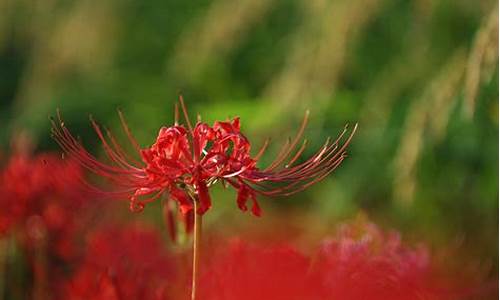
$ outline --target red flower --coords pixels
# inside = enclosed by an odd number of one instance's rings
[[[2,209],[0,213],[0,233],[5,233],[15,226],[23,226],[27,224],[27,220],[32,216],[41,216],[49,230],[59,231],[72,222],[67,214],[83,204],[83,196],[79,192],[79,178],[81,174],[80,166],[70,161],[64,161],[52,154],[40,154],[33,157],[26,153],[20,154],[15,153],[11,157],[0,174],[0,190],[2,194],[0,198],[0,205]]]
[[[318,299],[329,298],[333,295],[343,299],[454,299],[459,286],[449,286],[442,279],[435,275],[426,249],[422,246],[416,249],[411,249],[403,245],[398,232],[384,233],[373,224],[368,223],[356,227],[351,225],[343,227],[338,238],[323,242],[311,265],[309,274],[311,281],[316,283],[316,289],[315,294]]]
[[[315,288],[308,285],[307,275],[310,258],[288,245],[249,244],[240,239],[235,239],[228,243],[224,241],[218,241],[212,245],[210,256],[203,268],[203,273],[200,279],[200,298],[210,300],[227,300],[234,299],[249,300],[258,299],[293,300],[312,299],[309,292]]]
[[[53,120],[53,135],[62,148],[84,166],[95,173],[111,180],[119,187],[114,196],[128,196],[132,210],[141,211],[146,204],[159,198],[165,193],[179,204],[179,208],[184,215],[192,212],[194,199],[199,200],[198,214],[203,214],[212,206],[208,188],[218,182],[234,187],[238,192],[237,203],[240,210],[247,211],[247,201],[252,201],[251,211],[257,216],[262,213],[256,199],[257,194],[268,196],[286,196],[300,191],[321,180],[336,168],[346,156],[346,149],[356,129],[356,125],[346,139],[347,126],[335,141],[328,141],[313,156],[301,163],[295,164],[304,150],[306,142],[297,151],[297,147],[307,123],[307,113],[296,137],[285,144],[274,161],[268,167],[261,169],[257,167],[257,162],[267,147],[267,142],[255,157],[250,155],[251,142],[241,133],[239,118],[224,122],[216,122],[211,126],[198,120],[193,128],[182,99],[180,103],[186,122],[186,127],[175,122],[174,126],[161,128],[155,143],[148,148],[141,150],[131,133],[121,113],[119,113],[123,127],[141,160],[129,157],[108,130],[106,136],[95,121],[91,120],[92,124],[100,139],[111,164],[102,163],[89,153],[68,131],[60,117],[57,122]],[[176,121],[178,115],[176,106]]]
[[[175,271],[175,260],[167,254],[163,242],[156,231],[143,226],[133,225],[122,227],[109,228],[95,232],[89,236],[85,258],[72,277],[60,286],[59,299],[100,299],[104,300],[123,299],[143,299],[148,300],[159,299],[168,299],[167,294],[172,287]]]
[[[487,296],[488,289],[482,288],[480,284],[463,281],[464,274],[444,275],[440,273],[444,266],[433,263],[426,249],[422,246],[413,249],[403,244],[396,232],[385,233],[373,224],[362,223],[353,225],[347,225],[333,238],[325,241],[309,255],[290,245],[274,244],[268,240],[251,244],[240,239],[229,242],[214,240],[208,248],[210,259],[206,260],[200,280],[200,298],[209,300],[254,299],[312,300],[331,299],[354,300],[403,300],[424,299],[429,300],[462,299],[475,293],[479,296]]]

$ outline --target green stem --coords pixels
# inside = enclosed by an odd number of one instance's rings
[[[5,297],[5,293],[6,283],[5,285],[6,277],[6,267],[7,261],[8,241],[8,237],[0,237],[0,300],[3,300]]]
[[[38,236],[37,236],[35,241],[34,256],[34,291],[33,300],[44,300],[49,298],[47,286],[48,288],[47,276],[48,278],[47,267],[48,262],[47,259],[47,238],[45,228],[43,228],[43,232]]]
[[[200,254],[201,250],[201,246],[202,222],[202,216],[196,212],[199,204],[197,199],[194,200],[194,222],[193,245],[193,254],[192,277],[192,287],[191,300],[196,300],[196,296],[198,283],[199,268]]]

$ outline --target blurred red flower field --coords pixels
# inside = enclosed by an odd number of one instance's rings
[[[2,205],[10,210],[2,210],[2,241],[12,243],[25,254],[27,272],[34,274],[19,286],[7,290],[7,295],[21,295],[36,299],[189,299],[191,259],[189,245],[176,245],[166,239],[165,228],[131,221],[134,215],[121,219],[112,218],[107,212],[125,204],[121,201],[102,204],[102,200],[86,198],[78,179],[82,171],[70,160],[62,160],[51,154],[30,155],[17,153],[8,161],[2,173]],[[491,295],[496,292],[496,282],[489,279],[482,269],[466,269],[458,257],[448,257],[449,264],[441,264],[424,245],[406,246],[397,231],[386,231],[362,218],[337,226],[336,233],[332,232],[304,249],[297,241],[301,233],[288,234],[277,230],[274,234],[244,231],[235,236],[208,233],[204,238],[198,291],[200,299],[469,299]],[[3,257],[3,266],[8,273],[17,267]],[[72,179],[61,186],[62,177]],[[99,223],[92,220],[91,215],[100,217]],[[14,283],[5,278],[7,287]]]

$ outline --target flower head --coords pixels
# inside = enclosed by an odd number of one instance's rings
[[[247,239],[238,238],[229,241],[222,239],[211,240],[210,258],[204,265],[200,289],[204,299],[298,299],[310,299],[314,300],[325,299],[413,300],[420,299],[465,299],[472,295],[485,297],[491,292],[486,285],[464,281],[461,277],[467,272],[443,275],[444,264],[434,261],[432,255],[423,244],[415,248],[404,243],[396,231],[385,232],[373,223],[358,222],[344,224],[336,234],[327,240],[323,240],[315,247],[305,250],[301,247],[281,242],[255,240],[250,243]]]
[[[30,216],[39,215],[46,217],[46,223],[55,227],[62,227],[61,213],[58,212],[80,206],[83,199],[79,194],[78,178],[82,170],[79,165],[72,162],[62,160],[54,154],[46,153],[35,155],[24,153],[12,153],[5,165],[0,171],[0,191],[2,195],[0,202],[2,209],[0,216],[0,232],[6,233],[14,226],[22,226]]]
[[[324,178],[338,166],[346,156],[346,149],[355,131],[356,125],[347,137],[347,126],[335,141],[328,140],[313,156],[301,163],[296,163],[306,147],[306,142],[298,147],[308,120],[308,112],[295,138],[289,140],[281,149],[275,160],[267,168],[259,168],[256,164],[268,146],[267,141],[255,157],[250,154],[251,144],[241,131],[239,118],[221,122],[215,122],[212,127],[199,119],[193,127],[181,96],[179,103],[187,125],[179,125],[177,104],[175,111],[175,124],[170,127],[162,127],[159,131],[156,141],[148,148],[141,149],[129,129],[120,111],[119,114],[123,128],[135,149],[140,159],[131,158],[116,141],[109,131],[105,131],[91,118],[91,122],[111,163],[103,163],[90,154],[70,133],[59,116],[59,120],[53,120],[53,135],[62,148],[84,166],[95,173],[111,180],[118,186],[117,190],[107,195],[129,197],[132,211],[141,211],[146,204],[160,198],[165,194],[178,203],[181,212],[185,215],[193,213],[194,201],[198,201],[197,214],[203,214],[212,207],[208,187],[220,182],[237,190],[237,206],[244,211],[248,210],[247,202],[251,201],[253,214],[259,216],[261,211],[256,198],[258,194],[266,196],[287,196],[301,191]]]
[[[172,282],[175,277],[175,260],[173,256],[167,253],[163,243],[157,231],[140,224],[135,224],[122,227],[113,227],[101,229],[90,234],[87,243],[85,255],[81,263],[77,266],[75,274],[60,285],[60,299],[150,299],[170,299],[167,295],[172,286]]]
[[[0,239],[6,236],[11,236],[30,259],[42,248],[47,254],[60,260],[69,261],[77,257],[79,252],[79,248],[75,241],[82,230],[87,226],[95,207],[101,206],[99,201],[88,201],[88,195],[81,188],[80,178],[83,174],[82,168],[72,160],[63,160],[58,155],[51,153],[43,153],[35,154],[17,147],[12,147],[12,152],[0,172],[0,227]],[[30,263],[35,264],[35,260],[31,259]]]

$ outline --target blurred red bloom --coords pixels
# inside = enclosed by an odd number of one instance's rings
[[[415,299],[455,299],[458,286],[452,288],[435,274],[426,249],[422,245],[416,249],[407,248],[402,244],[398,233],[392,232],[387,234],[382,232],[374,224],[365,224],[361,227],[346,226],[342,229],[338,238],[323,242],[312,263],[309,274],[310,278],[316,285],[315,295],[317,299],[325,299],[330,298],[334,295],[343,299],[403,299],[408,300]]]
[[[170,127],[162,127],[154,144],[147,148],[141,149],[131,133],[121,113],[119,113],[122,125],[137,153],[140,159],[135,159],[127,155],[108,130],[105,135],[97,123],[90,120],[101,141],[110,164],[101,163],[85,149],[71,134],[60,117],[57,121],[53,120],[53,134],[62,149],[91,171],[112,181],[120,188],[111,195],[130,198],[131,210],[141,211],[146,204],[159,198],[165,193],[178,204],[182,214],[192,213],[194,197],[199,200],[198,214],[203,214],[212,206],[208,188],[218,182],[234,187],[238,191],[237,202],[238,206],[242,211],[247,211],[247,201],[252,201],[252,213],[257,216],[262,213],[256,199],[257,194],[268,196],[286,196],[300,191],[321,180],[336,168],[346,156],[346,148],[355,132],[356,126],[346,139],[347,126],[335,141],[328,141],[313,156],[301,163],[295,164],[304,150],[306,143],[297,148],[307,123],[307,114],[295,138],[284,145],[274,161],[268,167],[261,169],[257,167],[257,162],[267,147],[267,141],[254,158],[250,153],[251,144],[241,131],[239,118],[223,122],[216,122],[211,126],[199,120],[193,127],[181,97],[180,103],[187,126],[177,124],[178,115],[176,106],[176,123]]]
[[[15,153],[6,164],[0,175],[0,190],[2,194],[0,201],[0,232],[6,234],[15,228],[20,229],[17,237],[29,245],[30,240],[39,238],[49,232],[50,244],[61,257],[66,257],[70,255],[70,242],[65,238],[71,236],[79,220],[75,216],[80,210],[84,204],[84,196],[81,192],[79,180],[82,171],[80,166],[70,161],[63,160],[52,154],[41,154],[34,156],[24,153]]]
[[[308,292],[314,287],[308,287],[307,276],[306,276],[310,262],[309,258],[292,247],[287,245],[272,245],[250,244],[239,239],[228,242],[220,242],[214,243],[210,258],[204,266],[200,281],[200,299],[216,299],[220,300],[239,299],[243,300],[258,299],[288,300],[301,299],[310,299]]]
[[[134,225],[129,225],[100,230],[92,234],[89,238],[85,258],[70,280],[62,284],[59,298],[64,299],[100,299],[104,300],[123,299],[142,299],[146,300],[159,299],[168,299],[167,295],[175,274],[174,259],[168,255],[157,232],[144,226]]]
[[[349,225],[343,228],[335,238],[322,243],[312,256],[307,255],[290,246],[282,245],[271,245],[267,242],[260,244],[249,244],[241,240],[234,240],[228,244],[218,241],[214,243],[200,279],[200,298],[222,300],[237,299],[246,300],[255,299],[312,300],[333,299],[354,300],[363,299],[368,300],[461,299],[471,291],[460,279],[460,275],[450,278],[443,278],[436,270],[440,268],[432,263],[424,247],[413,249],[403,245],[397,233],[384,233],[371,223],[360,226]]]

